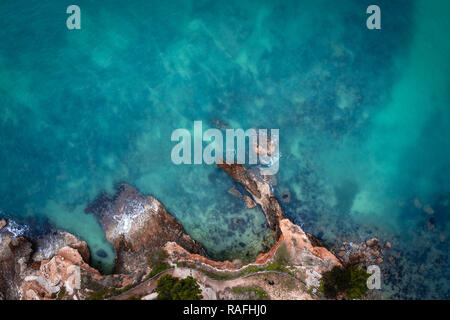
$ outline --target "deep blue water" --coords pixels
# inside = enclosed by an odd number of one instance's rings
[[[233,128],[279,128],[281,159],[275,192],[279,195],[290,192],[292,201],[282,204],[287,216],[336,249],[345,241],[359,241],[373,235],[391,241],[396,264],[383,264],[383,296],[394,298],[450,298],[449,261],[450,169],[449,42],[448,1],[376,1],[382,11],[382,30],[369,30],[365,27],[366,7],[373,2],[364,0],[328,1],[77,1],[82,13],[82,29],[70,31],[65,27],[67,1],[31,1],[17,0],[0,2],[0,209],[5,215],[66,229],[87,240],[92,250],[104,249],[109,253],[107,259],[95,256],[93,263],[108,269],[115,255],[93,216],[82,211],[102,190],[112,193],[117,183],[126,182],[159,199],[184,225],[188,233],[201,242],[216,259],[251,258],[272,240],[261,210],[246,210],[242,201],[226,192],[232,185],[231,179],[211,165],[176,166],[170,161],[172,131],[178,128],[192,129],[194,120],[202,120],[205,126],[214,127],[219,120]],[[245,220],[237,227],[233,222],[237,219]]]

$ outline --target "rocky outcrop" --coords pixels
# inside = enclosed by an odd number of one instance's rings
[[[281,208],[271,189],[270,185],[260,176],[256,173],[248,170],[241,164],[229,164],[225,162],[217,166],[225,171],[233,180],[239,183],[252,195],[253,199],[262,209],[266,216],[268,222],[269,228],[274,231],[276,240],[281,236],[281,232],[279,223],[283,217],[282,209]]]
[[[209,267],[217,271],[237,271],[242,270],[250,266],[264,267],[274,258],[278,249],[284,245],[288,250],[290,262],[294,265],[307,267],[319,274],[329,270],[335,266],[341,266],[340,260],[331,252],[323,246],[318,246],[309,240],[309,236],[298,226],[293,223],[289,219],[285,218],[280,221],[280,228],[281,234],[277,242],[268,252],[259,254],[253,263],[243,265],[228,261],[216,261],[200,255],[191,253],[174,242],[168,242],[164,248],[169,254],[172,261],[177,263],[184,262],[194,265],[202,264],[209,269]]]
[[[102,275],[88,264],[90,253],[86,243],[66,231],[54,230],[37,238],[29,239],[22,234],[28,228],[11,220],[5,221],[7,226],[0,231],[0,300],[15,300],[19,299],[34,300],[59,299],[85,299],[104,288],[122,288],[127,285],[136,283],[137,279],[123,275]]]
[[[90,252],[88,246],[86,242],[81,240],[75,236],[66,231],[59,230],[55,230],[44,235],[32,241],[36,249],[33,254],[32,259],[37,262],[39,261],[51,259],[54,256],[64,247],[70,247],[78,251],[84,262],[89,263],[90,259]]]
[[[174,242],[168,242],[165,247],[172,262],[177,264],[181,263],[224,276],[225,274],[229,277],[239,277],[246,268],[257,267],[262,270],[275,260],[279,250],[286,250],[287,255],[286,259],[297,279],[301,280],[305,285],[303,298],[313,299],[312,292],[318,288],[322,272],[331,270],[335,266],[342,266],[340,260],[311,235],[306,233],[299,227],[283,216],[282,210],[268,183],[255,173],[249,171],[241,164],[224,164],[217,165],[232,177],[235,181],[243,185],[253,198],[256,203],[260,205],[266,216],[269,223],[269,227],[274,231],[277,242],[268,252],[259,254],[254,262],[243,266],[229,261],[218,262],[199,255],[191,253],[184,249]]]
[[[252,208],[256,207],[256,203],[254,202],[252,198],[246,195],[245,194],[244,198],[246,206],[248,209],[252,209]]]
[[[304,233],[299,226],[295,225],[288,219],[284,217],[281,207],[266,179],[255,172],[250,171],[240,164],[229,164],[224,162],[223,164],[218,164],[218,167],[225,171],[233,180],[241,184],[253,198],[256,203],[260,205],[267,218],[269,226],[275,233],[275,237],[278,241],[278,244],[285,239],[289,247],[297,249],[301,252],[308,252],[322,260],[330,262],[330,265],[340,265],[339,259],[329,251],[316,239],[312,235]],[[296,257],[302,259],[303,254],[297,254]]]
[[[96,215],[106,235],[107,240],[112,243],[116,251],[115,273],[132,273],[146,265],[148,254],[156,248],[164,246],[169,241],[173,241],[192,253],[206,254],[200,244],[184,232],[184,228],[174,217],[169,214],[161,203],[151,196],[144,196],[131,186],[125,184],[118,186],[115,196],[103,194],[90,205],[85,211]]]
[[[282,234],[278,244],[284,243],[290,252],[290,256],[294,265],[306,266],[309,265],[313,269],[320,274],[331,269],[332,267],[341,265],[341,263],[335,255],[323,246],[315,239],[311,242],[311,236],[304,232],[299,226],[292,223],[289,219],[285,218],[280,221],[281,232]]]
[[[101,275],[99,271],[89,266],[90,253],[86,242],[65,231],[55,230],[37,238],[29,239],[21,236],[20,226],[12,221],[6,221],[0,234],[0,299],[84,299],[93,297],[99,299],[110,297],[127,285],[134,285],[152,270],[147,266],[147,258],[152,251],[171,240],[193,253],[204,254],[203,248],[185,233],[181,224],[167,212],[162,204],[152,197],[145,197],[132,187],[127,185],[121,185],[114,196],[101,195],[86,211],[96,214],[105,232],[107,239],[113,244],[117,252],[114,275]]]
[[[103,278],[98,271],[88,265],[83,259],[79,251],[69,246],[64,246],[49,260],[43,260],[34,268],[30,268],[24,273],[20,291],[23,299],[30,300],[55,299],[56,298],[61,299],[66,298],[75,299],[75,300],[84,298],[90,293],[81,286],[82,277],[87,277],[97,279]]]
[[[260,287],[265,287],[267,292],[275,298],[289,298],[316,299],[312,292],[317,289],[322,273],[341,263],[338,258],[325,248],[319,241],[283,216],[283,212],[266,179],[240,165],[234,164],[218,165],[237,182],[241,184],[250,195],[243,195],[248,206],[259,205],[265,214],[270,228],[274,231],[276,243],[268,252],[259,254],[253,263],[245,265],[238,261],[215,261],[207,258],[201,245],[185,233],[181,224],[169,214],[161,203],[151,196],[143,196],[134,188],[128,185],[120,185],[114,197],[103,194],[87,208],[85,212],[95,214],[103,228],[107,238],[116,249],[115,273],[111,275],[102,275],[88,264],[90,255],[87,243],[64,231],[54,231],[37,239],[29,240],[9,228],[6,221],[0,233],[0,299],[85,299],[89,298],[102,299],[118,295],[124,287],[137,285],[151,271],[146,260],[156,248],[164,248],[168,255],[168,260],[172,265],[187,264],[185,268],[175,268],[172,272],[197,273],[201,285],[211,285],[212,281],[203,270],[236,276],[236,280],[224,282],[215,279],[216,292],[210,292],[212,297],[218,297],[229,291],[228,285],[237,285],[256,284]],[[260,271],[274,263],[280,268],[278,257],[281,252],[285,252],[289,270],[281,272],[269,274],[258,272],[242,277],[242,271],[249,267],[257,267]],[[292,294],[272,287],[275,281],[292,281],[300,283]],[[139,285],[136,290],[146,287]]]
[[[6,225],[7,224],[5,219],[0,219],[0,230],[2,230]]]
[[[384,246],[380,243],[379,239],[375,238],[371,238],[361,243],[348,242],[344,242],[339,250],[338,255],[343,261],[345,265],[353,265],[357,264],[363,266],[367,266],[375,264],[380,264],[384,261],[385,257],[386,251],[392,248],[392,244],[390,242],[386,242]],[[388,257],[392,260],[391,256]]]
[[[26,270],[32,251],[32,244],[25,238],[20,236],[16,237],[10,232],[7,231],[0,234],[0,300],[11,300],[20,299],[20,290],[22,275]]]

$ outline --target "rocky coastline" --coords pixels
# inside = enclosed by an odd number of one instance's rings
[[[116,251],[114,273],[132,273],[146,263],[147,257],[155,247],[161,247],[169,241],[174,241],[190,252],[206,255],[204,250],[199,243],[186,234],[181,224],[173,216],[169,214],[161,203],[151,196],[144,196],[130,185],[123,184],[118,186],[116,194],[112,197],[102,194],[91,204],[86,208],[85,213],[94,213],[106,234],[107,240],[112,243]]]
[[[266,179],[241,165],[224,163],[217,166],[247,190],[246,203],[254,203],[260,206],[266,216],[269,227],[274,233],[276,243],[268,252],[260,253],[253,263],[243,265],[240,261],[215,261],[209,258],[200,244],[185,233],[183,227],[156,198],[140,194],[134,187],[124,184],[118,186],[115,196],[102,194],[86,208],[85,212],[96,216],[106,234],[106,238],[115,248],[116,256],[113,274],[104,275],[89,265],[90,254],[87,243],[60,229],[39,239],[28,239],[21,235],[15,235],[7,229],[13,221],[0,220],[0,299],[112,299],[136,293],[141,298],[149,297],[155,280],[149,258],[156,249],[165,250],[169,272],[181,277],[196,274],[205,299],[230,299],[240,297],[231,293],[235,286],[250,286],[264,289],[270,299],[320,299],[319,287],[321,275],[335,266],[342,266],[341,260],[318,241],[284,216],[280,205]]]

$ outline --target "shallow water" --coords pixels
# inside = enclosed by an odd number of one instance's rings
[[[97,3],[93,1],[78,1],[82,14],[82,30],[69,32],[65,26],[65,4],[55,0],[42,3],[18,0],[0,3],[0,210],[15,217],[44,220],[75,233],[87,241],[93,252],[103,248],[109,255],[105,258],[95,256],[93,263],[107,271],[112,264],[114,253],[94,217],[83,213],[84,208],[103,190],[112,193],[117,183],[126,182],[159,199],[183,224],[188,233],[203,244],[214,258],[251,260],[271,239],[263,213],[258,209],[247,210],[243,202],[226,192],[234,184],[225,174],[212,166],[176,166],[170,161],[172,131],[178,128],[193,129],[193,120],[202,120],[205,126],[214,127],[218,119],[233,128],[279,128],[281,158],[275,193],[291,192],[291,202],[282,204],[288,216],[336,249],[346,240],[357,241],[373,235],[393,242],[396,264],[383,266],[383,296],[398,298],[448,298],[450,285],[445,273],[449,268],[449,214],[450,178],[449,42],[448,1],[377,1],[382,11],[382,31],[370,31],[365,28],[366,10],[371,1],[223,1],[145,1]],[[433,210],[434,230],[427,230],[430,217],[422,207],[428,204]]]

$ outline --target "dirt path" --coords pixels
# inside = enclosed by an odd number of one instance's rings
[[[132,297],[142,297],[151,294],[156,288],[158,279],[164,275],[169,274],[176,277],[185,278],[191,276],[197,279],[199,284],[202,286],[204,297],[206,299],[217,299],[216,292],[223,291],[227,288],[230,288],[238,286],[249,286],[249,278],[261,274],[276,274],[290,278],[290,280],[298,282],[302,284],[300,280],[288,274],[278,271],[261,271],[239,277],[235,279],[227,280],[219,280],[211,279],[202,272],[191,268],[182,268],[177,267],[177,268],[168,269],[156,275],[150,279],[148,279],[139,284],[135,287],[117,296],[111,298],[111,300],[126,300]]]
[[[151,293],[156,289],[158,279],[164,275],[168,274],[173,275],[175,269],[173,267],[172,269],[168,269],[158,274],[153,277],[142,282],[136,286],[129,290],[117,296],[110,298],[110,300],[126,300],[134,296],[142,297]]]

